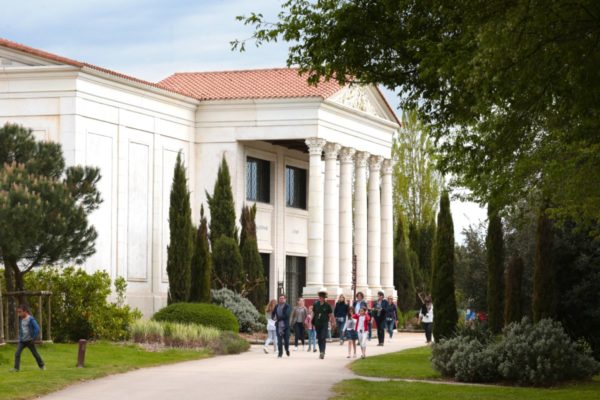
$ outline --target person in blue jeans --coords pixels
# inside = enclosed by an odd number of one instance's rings
[[[289,346],[289,337],[290,333],[289,322],[291,310],[290,305],[286,303],[286,296],[282,294],[279,298],[279,301],[272,313],[272,319],[276,319],[276,329],[278,341],[278,358],[281,358],[283,354],[283,349],[285,349],[286,355],[290,357]]]
[[[340,345],[343,345],[344,341],[344,335],[343,331],[348,313],[349,306],[346,302],[345,296],[342,293],[336,303],[334,310],[334,316],[336,321],[336,325],[338,328],[338,333],[339,337]]]
[[[17,372],[20,370],[20,360],[21,354],[24,348],[28,348],[31,352],[35,359],[39,368],[44,371],[45,365],[35,346],[34,342],[40,332],[40,328],[37,322],[30,313],[27,307],[23,305],[17,306],[17,313],[20,319],[19,330],[19,341],[15,355],[14,368],[10,371]]]

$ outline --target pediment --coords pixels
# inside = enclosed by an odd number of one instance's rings
[[[55,65],[59,64],[58,62],[49,60],[44,58],[31,55],[8,48],[0,46],[0,68],[5,67],[15,67],[38,66]]]
[[[333,95],[328,100],[346,107],[357,110],[370,115],[390,121],[397,122],[397,118],[393,114],[380,92],[374,86],[358,85],[348,85]]]

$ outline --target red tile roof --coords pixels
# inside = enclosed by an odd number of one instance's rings
[[[255,99],[316,97],[326,99],[343,88],[336,81],[332,80],[320,82],[318,86],[312,86],[308,84],[306,75],[299,75],[298,68],[274,68],[272,69],[261,69],[236,71],[202,72],[176,73],[163,80],[159,84],[170,89],[184,91],[191,94],[199,100]]]
[[[143,80],[108,69],[84,62],[71,59],[41,50],[37,49],[2,38],[0,38],[0,47],[4,47],[38,57],[59,63],[81,68],[88,68],[134,82],[146,85],[190,97],[195,97],[187,93],[163,86],[159,84]]]

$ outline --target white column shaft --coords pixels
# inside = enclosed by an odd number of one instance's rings
[[[324,219],[324,285],[328,290],[330,296],[337,295],[339,291],[339,186],[337,160],[338,153],[341,146],[335,143],[329,143],[325,145],[325,176]]]
[[[339,202],[339,277],[341,290],[345,293],[347,298],[350,293],[352,281],[353,230],[352,219],[352,189],[353,167],[355,150],[351,148],[343,148],[340,153],[340,179]]]
[[[305,141],[309,149],[310,158],[309,167],[309,188],[308,211],[308,255],[306,277],[306,282],[309,294],[320,289],[323,285],[323,185],[321,154],[326,140],[315,138],[309,138]]]
[[[368,288],[367,283],[367,228],[368,223],[367,218],[367,195],[366,168],[368,153],[362,152],[358,152],[356,156],[355,183],[355,187],[354,191],[355,195],[354,204],[355,209],[354,218],[354,250],[357,260],[357,290],[365,292]]]
[[[369,288],[373,291],[377,291],[381,289],[380,271],[381,271],[381,215],[380,172],[382,156],[371,156],[369,159],[369,173],[370,171],[368,186],[368,282]]]
[[[382,172],[381,195],[381,284],[387,295],[394,296],[393,259],[393,215],[392,162],[389,158],[383,161]]]

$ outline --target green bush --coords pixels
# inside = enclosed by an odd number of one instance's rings
[[[126,281],[122,278],[117,278],[114,283],[116,301],[111,303],[108,299],[111,294],[111,280],[107,272],[101,271],[89,274],[83,270],[72,267],[59,268],[53,267],[46,267],[27,275],[25,285],[30,291],[38,291],[42,290],[51,291],[52,333],[54,341],[59,342],[76,341],[80,339],[102,339],[116,341],[129,339],[129,326],[142,316],[140,312],[124,304]],[[29,302],[32,309],[37,310],[37,299],[33,298]],[[47,318],[45,307],[43,319]]]
[[[248,299],[226,288],[211,291],[212,302],[228,309],[235,315],[239,324],[240,332],[254,332],[261,331],[266,329],[266,320],[264,315],[260,313]]]
[[[215,353],[220,354],[238,354],[246,351],[250,348],[250,344],[245,339],[241,338],[236,334],[232,332],[221,332],[221,334],[216,341],[212,342],[210,347]]]
[[[161,321],[176,322],[188,324],[195,324],[213,327],[224,331],[239,332],[239,325],[237,319],[228,309],[213,304],[197,303],[174,303],[162,309],[155,313],[152,319],[156,321]]]

